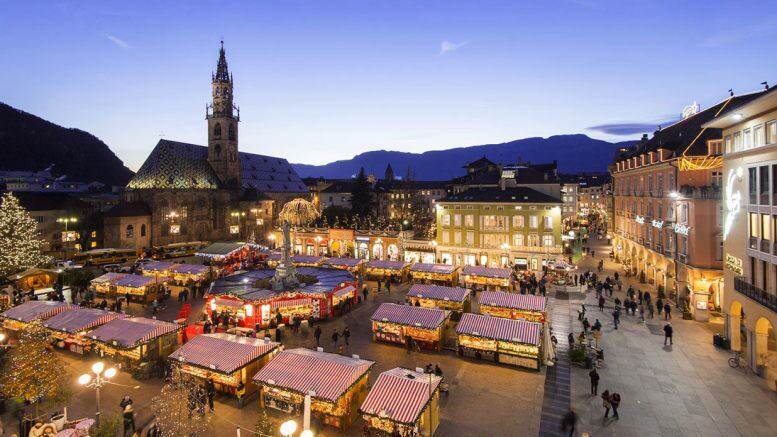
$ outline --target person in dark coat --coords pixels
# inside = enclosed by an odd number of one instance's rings
[[[664,304],[663,299],[659,297],[656,302],[656,306],[659,317],[661,316],[663,310],[663,306]]]
[[[127,435],[131,436],[136,432],[135,423],[134,412],[132,404],[128,404],[124,409],[122,414],[123,422],[123,433],[122,435],[126,437]]]
[[[275,341],[279,343],[283,342],[282,341],[282,329],[279,327],[277,327],[275,333],[276,331]]]
[[[666,302],[664,305],[665,320],[671,320],[671,308],[669,302]]]
[[[322,334],[322,331],[320,326],[316,326],[316,328],[314,332],[314,336],[316,340],[316,346],[319,347],[320,347],[320,338]]]
[[[591,395],[595,395],[594,396],[598,394],[598,385],[600,378],[600,376],[595,368],[589,372],[590,383],[591,385]]]
[[[670,323],[667,323],[663,328],[665,335],[664,345],[666,346],[668,340],[670,346],[673,345],[672,336],[673,338],[673,328]]]
[[[619,405],[621,401],[621,397],[619,393],[615,392],[610,396],[610,402],[613,412],[613,418],[618,419],[619,419],[618,410]]]
[[[332,341],[335,347],[338,346],[340,334],[335,330],[334,330],[331,336]]]
[[[212,380],[208,379],[205,384],[205,388],[209,407],[211,413],[215,412],[214,411],[215,386]]]
[[[575,434],[575,429],[578,418],[576,413],[571,409],[562,419],[561,424],[561,428],[563,432],[569,432],[568,436],[573,437]]]
[[[342,335],[345,341],[345,345],[349,345],[349,339],[351,334],[349,328],[346,326],[343,331]]]

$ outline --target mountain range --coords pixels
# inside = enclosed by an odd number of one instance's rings
[[[0,102],[0,170],[13,170],[36,171],[41,170],[53,164],[53,172],[58,175],[65,175],[71,180],[83,182],[100,182],[110,186],[125,186],[134,173],[113,153],[105,143],[90,133],[74,128],[66,128]]]
[[[390,163],[396,176],[405,176],[409,168],[415,180],[446,180],[463,174],[462,166],[484,156],[495,163],[512,164],[519,162],[543,163],[557,161],[559,172],[566,173],[593,172],[603,172],[612,161],[617,148],[633,144],[634,141],[613,143],[588,137],[583,134],[549,136],[548,138],[532,137],[496,144],[489,144],[413,153],[382,150],[370,151],[359,154],[348,160],[341,160],[322,165],[292,164],[301,177],[346,178],[356,174],[362,166],[367,173],[382,177],[388,164]]]

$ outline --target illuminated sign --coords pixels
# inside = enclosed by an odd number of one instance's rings
[[[78,232],[74,231],[63,231],[61,235],[61,241],[64,242],[71,242],[76,241],[79,237],[79,236]]]
[[[736,274],[741,276],[743,273],[742,263],[742,259],[736,257],[732,255],[727,253],[725,256],[725,263],[726,267]]]
[[[661,229],[663,228],[664,221],[662,220],[652,220],[652,226],[656,228]]]
[[[170,225],[170,234],[180,234],[180,225]]]
[[[737,214],[740,210],[741,206],[741,192],[738,190],[734,191],[734,183],[742,178],[743,172],[742,168],[738,166],[738,168],[730,170],[727,180],[725,194],[725,204],[727,211],[724,223],[723,236],[724,242],[730,232]]]
[[[238,234],[240,233],[240,229],[238,225],[231,225],[230,228],[230,233],[233,234]]]
[[[639,224],[644,224],[645,222],[645,217],[637,215],[636,217],[635,215],[635,222],[637,222]]]
[[[675,233],[688,236],[690,229],[690,227],[680,224],[676,224],[675,223],[674,228]]]

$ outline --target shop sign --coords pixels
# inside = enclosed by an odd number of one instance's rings
[[[741,180],[743,173],[742,167],[738,167],[735,169],[731,169],[728,176],[726,185],[724,202],[727,212],[724,222],[723,237],[724,242],[730,232],[734,221],[741,207],[741,192],[738,190],[734,191],[734,183]]]
[[[674,228],[675,233],[687,236],[688,235],[690,231],[690,227],[687,226],[682,224],[676,224],[675,223]]]
[[[370,242],[370,237],[368,236],[357,236],[356,239],[358,241]]]
[[[644,224],[645,222],[645,218],[646,217],[637,215],[636,217],[635,215],[635,222],[639,224]]]
[[[661,229],[663,228],[664,221],[662,220],[652,220],[652,226],[656,228]]]
[[[727,253],[725,256],[725,263],[726,267],[736,274],[739,275],[743,275],[743,271],[742,264],[743,264],[742,259],[736,257],[732,255]]]

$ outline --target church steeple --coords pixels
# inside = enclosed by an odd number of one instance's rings
[[[232,82],[231,77],[229,74],[228,69],[223,42],[222,40],[218,59],[216,72],[212,76],[212,82],[230,83]]]
[[[224,47],[222,40],[216,71],[212,75],[212,103],[207,106],[206,115],[208,123],[208,160],[223,184],[230,187],[236,187],[240,185],[241,173],[238,151],[238,133],[239,109],[233,102],[233,79],[228,70]]]
[[[394,180],[394,173],[390,163],[389,163],[385,171],[384,176],[384,180],[390,182]]]

